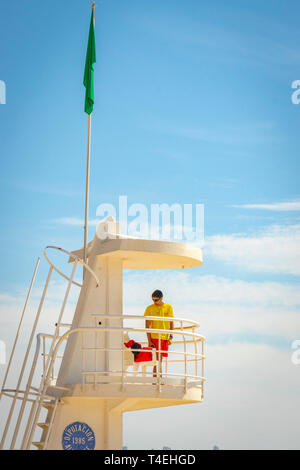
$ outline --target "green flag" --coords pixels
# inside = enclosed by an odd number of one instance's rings
[[[85,111],[87,114],[91,114],[93,110],[94,100],[94,64],[96,61],[96,46],[95,41],[94,18],[94,9],[92,9],[87,49],[85,66],[83,83],[86,89],[85,98]]]

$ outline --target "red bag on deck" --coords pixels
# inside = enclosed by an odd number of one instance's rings
[[[128,342],[123,344],[128,348],[131,348],[132,352],[134,356],[134,362],[142,362],[151,361],[153,360],[153,356],[151,351],[154,349],[150,347],[141,347],[141,345],[132,340]]]

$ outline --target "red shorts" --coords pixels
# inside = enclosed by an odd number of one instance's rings
[[[159,339],[157,338],[151,338],[152,342],[157,350],[159,349],[163,351],[168,351],[168,347],[169,345],[168,340],[165,340],[161,339],[160,342],[160,348],[159,345]],[[163,352],[165,353],[160,353],[162,357],[168,357],[168,353],[166,352],[167,353]]]

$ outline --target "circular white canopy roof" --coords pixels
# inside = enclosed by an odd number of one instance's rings
[[[96,235],[93,241],[88,244],[88,257],[94,255],[115,257],[123,259],[123,269],[174,269],[195,267],[203,265],[202,250],[196,247],[182,243],[133,238],[115,234],[114,238],[108,238],[101,241]],[[72,252],[80,258],[83,258],[83,249]],[[71,258],[68,262],[72,262]]]

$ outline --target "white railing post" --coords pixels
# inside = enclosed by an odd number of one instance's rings
[[[45,336],[43,336],[43,347],[42,351],[43,357],[43,372],[42,376],[44,377],[46,372],[46,366],[45,368],[46,361],[45,357],[46,353]]]
[[[186,338],[184,333],[183,337],[184,343],[184,383],[185,393],[187,390],[187,360],[186,343]]]
[[[97,364],[97,348],[97,331],[95,330],[95,343],[94,360],[94,372],[95,370],[94,377],[94,391],[96,388],[96,380]],[[96,329],[96,320],[95,322],[95,327]]]
[[[159,339],[158,344],[159,353],[158,354],[158,366],[157,368],[158,372],[157,377],[158,381],[157,381],[159,393],[161,390],[161,334],[159,331],[158,335]]]
[[[84,391],[84,387],[85,373],[84,375],[85,369],[85,354],[83,342],[83,332],[80,333],[81,341],[81,356],[82,360],[81,365],[81,378],[82,376],[81,390],[82,392]]]
[[[202,372],[201,372],[202,374],[202,382],[201,380],[202,386],[202,400],[204,397],[204,379],[203,381],[204,373],[204,341],[202,338],[201,342],[202,348],[201,347],[202,353],[202,370],[201,368]]]
[[[199,375],[198,374],[198,358],[197,353],[198,355],[197,346],[197,340],[196,342],[194,337],[194,345],[195,361],[195,376]],[[194,327],[192,330],[194,334]]]
[[[124,389],[124,346],[125,348],[124,343],[124,333],[122,332],[122,361],[122,377],[121,381],[122,381],[121,387],[121,391],[125,390]]]
[[[166,358],[165,369],[165,382],[167,385],[168,379],[168,354]]]

